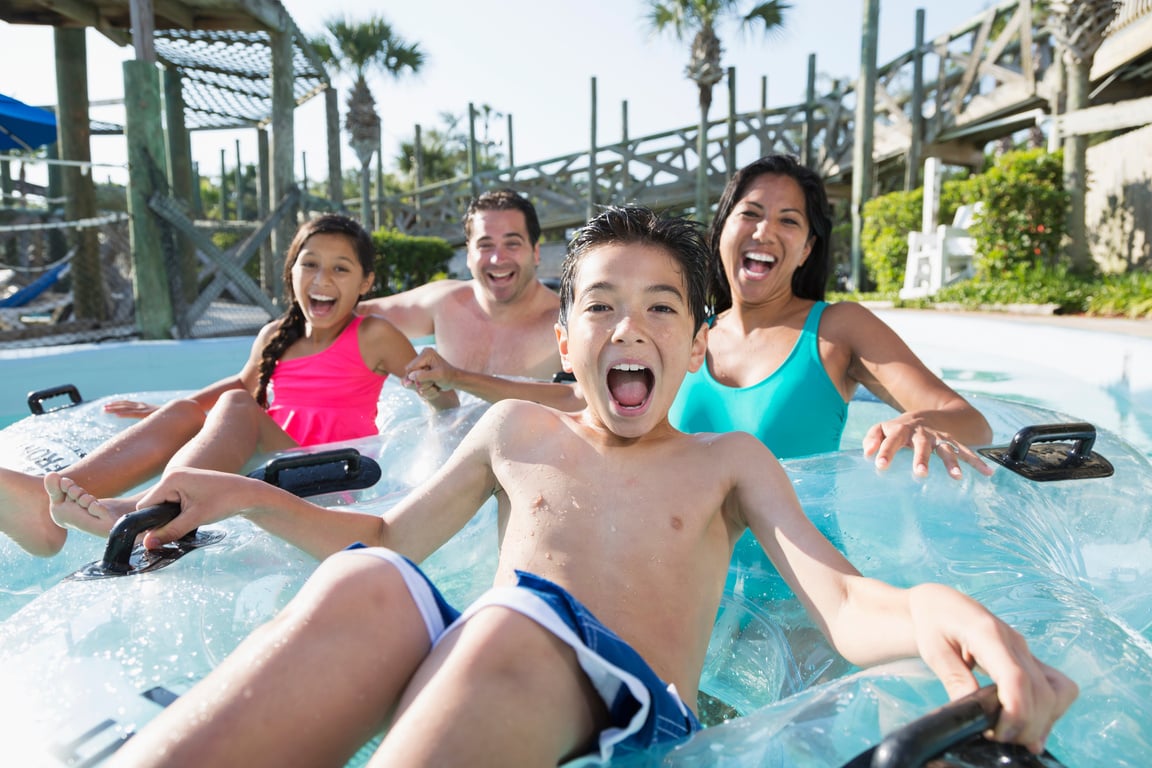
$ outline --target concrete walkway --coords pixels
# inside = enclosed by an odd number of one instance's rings
[[[1090,316],[1084,315],[1061,315],[1025,312],[982,311],[942,309],[897,309],[885,304],[868,304],[874,309],[903,313],[937,315],[944,314],[956,317],[970,317],[990,319],[1000,319],[1093,331],[1135,336],[1152,339],[1152,318],[1136,319]]]

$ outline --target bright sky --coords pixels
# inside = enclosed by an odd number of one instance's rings
[[[513,116],[515,161],[521,164],[579,151],[590,142],[590,78],[597,77],[599,144],[613,143],[621,137],[621,102],[628,101],[629,135],[634,138],[696,123],[696,87],[683,76],[690,42],[649,35],[644,0],[501,0],[485,3],[463,0],[420,2],[392,0],[281,0],[304,34],[315,35],[327,19],[342,15],[356,22],[381,13],[404,39],[419,43],[427,58],[421,73],[396,80],[378,76],[369,81],[383,120],[385,167],[390,167],[401,140],[410,140],[418,123],[426,130],[441,126],[440,113],[466,114],[468,102]],[[733,24],[719,30],[725,46],[724,66],[736,66],[737,109],[744,112],[761,106],[761,78],[767,75],[769,107],[802,102],[809,54],[814,52],[819,75],[855,79],[859,68],[863,0],[794,0],[785,31],[766,39],[762,33],[746,34]],[[0,23],[0,47],[6,65],[0,73],[0,92],[31,104],[46,105],[56,100],[51,28]],[[882,0],[878,60],[881,65],[913,47],[916,8],[926,8],[926,36],[931,39],[952,30],[995,3],[991,0]],[[131,48],[120,48],[95,31],[88,30],[89,100],[121,99],[123,92],[121,61],[132,56]],[[239,139],[242,163],[256,162],[255,131],[196,131],[191,144],[202,174],[218,175],[222,148],[231,168]],[[316,97],[296,111],[297,174],[305,152],[309,178],[327,177],[323,98]],[[121,137],[93,137],[93,161],[122,164],[126,155]],[[716,87],[711,117],[721,117],[727,109],[727,84]],[[93,109],[92,117],[123,123],[122,109]],[[345,76],[337,76],[342,117],[349,81]],[[118,169],[97,169],[96,178],[123,181]],[[492,139],[506,140],[506,120],[492,125]],[[357,165],[345,139],[343,162],[346,169]]]

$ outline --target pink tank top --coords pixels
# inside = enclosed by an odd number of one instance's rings
[[[368,368],[361,355],[358,334],[363,317],[355,317],[328,348],[316,354],[278,362],[267,387],[268,413],[279,426],[301,446],[360,438],[377,434],[376,422],[378,401],[386,376],[380,375]]]

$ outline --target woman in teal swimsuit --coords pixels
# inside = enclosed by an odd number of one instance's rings
[[[860,384],[902,413],[871,428],[862,442],[866,456],[875,454],[877,468],[886,469],[898,449],[912,448],[914,473],[925,476],[930,455],[935,452],[953,478],[961,476],[961,460],[987,475],[992,471],[967,445],[981,445],[991,440],[991,429],[982,415],[927,368],[890,327],[863,306],[852,302],[825,304],[831,220],[822,178],[787,155],[768,155],[736,172],[720,199],[709,237],[716,257],[711,284],[715,305],[705,366],[687,377],[669,416],[674,426],[689,432],[743,430],[755,434],[782,458],[839,450],[849,400]]]

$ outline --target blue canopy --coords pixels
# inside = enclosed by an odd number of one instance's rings
[[[56,118],[52,112],[41,108],[30,106],[0,93],[0,151],[5,152],[13,150],[30,151],[57,141]]]

